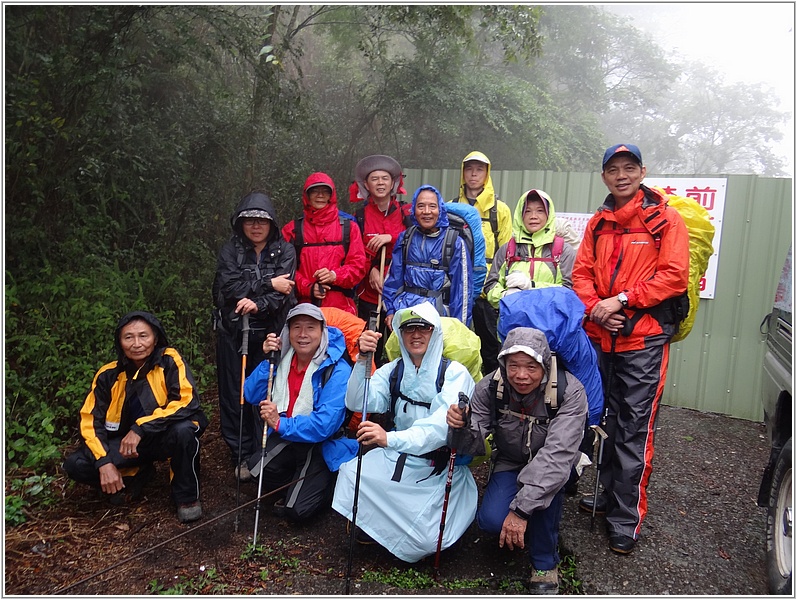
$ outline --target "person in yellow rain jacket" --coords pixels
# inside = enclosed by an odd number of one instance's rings
[[[80,411],[79,427],[83,440],[78,450],[67,457],[63,468],[72,479],[101,488],[113,504],[123,504],[129,494],[134,500],[141,495],[143,487],[154,473],[153,460],[168,460],[172,472],[171,483],[172,498],[177,506],[177,516],[182,523],[201,519],[199,438],[209,422],[201,409],[192,372],[177,350],[170,346],[163,327],[155,316],[147,312],[135,311],[123,316],[116,329],[114,338],[118,359],[101,367],[94,378],[91,389]]]
[[[512,237],[512,215],[508,205],[496,197],[490,174],[491,164],[489,158],[481,152],[472,151],[462,161],[461,179],[458,197],[452,201],[463,203],[468,203],[479,211],[482,221],[482,229],[485,240],[485,255],[489,272],[495,252]],[[488,302],[485,291],[475,301],[472,314],[474,330],[481,340],[481,353],[484,373],[491,372],[498,368],[497,356],[501,347],[497,334],[498,311]]]

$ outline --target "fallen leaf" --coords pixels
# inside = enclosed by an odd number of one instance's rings
[[[719,555],[724,559],[728,560],[731,558],[730,555],[721,548],[719,548]]]
[[[129,525],[125,523],[120,523],[122,524],[117,524],[116,523],[115,528],[121,531],[127,531],[130,529]]]

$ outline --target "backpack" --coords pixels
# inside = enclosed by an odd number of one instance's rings
[[[384,429],[388,431],[395,429],[395,409],[397,401],[400,397],[410,404],[427,408],[431,408],[431,403],[414,400],[400,392],[400,384],[404,370],[404,360],[400,358],[389,377],[390,403],[389,409],[385,416],[385,422]],[[451,449],[445,445],[420,456],[433,462],[433,470],[430,476],[440,474],[448,465],[451,453]],[[451,362],[450,359],[443,357],[439,366],[436,381],[436,387],[438,394],[442,389],[445,379],[445,373]],[[402,470],[398,468],[393,477],[394,480],[400,480]]]
[[[300,217],[295,220],[294,231],[294,238],[293,243],[296,253],[297,265],[299,262],[302,247],[336,245],[342,245],[344,248],[344,257],[348,254],[350,242],[350,237],[351,223],[354,217],[339,210],[339,220],[342,230],[342,239],[335,241],[326,240],[322,242],[305,242],[303,235],[303,226],[304,216]]]
[[[448,307],[450,296],[449,266],[455,250],[457,238],[461,238],[471,258],[471,262],[473,266],[474,254],[474,240],[473,231],[467,221],[458,215],[452,213],[448,214],[449,225],[446,229],[440,262],[435,259],[428,263],[408,263],[407,258],[411,238],[419,228],[414,224],[406,229],[402,238],[402,256],[404,265],[410,264],[443,271],[445,275],[445,282],[441,290],[430,290],[407,286],[402,286],[396,293],[407,292],[426,297],[440,297],[443,304]],[[474,298],[475,276],[468,283],[469,293],[466,299],[468,305],[472,305]],[[481,285],[483,285],[484,278],[482,276]]]
[[[517,244],[514,236],[509,239],[506,254],[506,268],[505,273],[508,274],[510,269],[513,264],[520,261],[531,263],[530,272],[533,281],[534,271],[534,263],[539,262],[553,263],[554,278],[559,271],[559,265],[564,245],[564,237],[555,235],[552,245],[552,257],[536,257],[532,256],[522,257],[517,254]],[[533,254],[533,246],[531,246],[531,254]]]
[[[339,210],[339,221],[342,231],[342,236],[341,240],[334,241],[326,240],[322,242],[305,242],[303,234],[303,216],[296,219],[294,223],[294,237],[293,244],[295,248],[297,269],[300,262],[300,258],[302,247],[338,245],[342,245],[344,249],[344,256],[340,264],[343,265],[348,254],[349,250],[351,235],[351,224],[355,217]],[[343,293],[347,297],[354,298],[355,294],[354,289],[346,289],[332,284],[329,288]]]
[[[364,220],[365,216],[364,214],[367,201],[365,201],[360,203],[355,212],[354,216],[362,234],[365,232],[364,225]],[[401,210],[401,204],[397,207],[391,202],[388,207],[388,211],[385,216],[392,214],[396,209]],[[405,228],[407,225],[406,221],[407,219],[406,214],[403,218],[403,222],[405,223]]]
[[[508,394],[504,394],[505,385],[500,368],[496,370],[489,384],[489,391],[490,397],[495,398],[493,417],[493,429],[497,426],[499,414],[509,414],[528,421],[532,424],[548,424],[555,417],[564,398],[564,394],[567,388],[566,368],[563,360],[559,360],[555,352],[552,352],[550,374],[544,393],[544,400],[548,416],[547,418],[535,417],[514,412],[509,410],[509,401]]]
[[[586,391],[590,425],[597,425],[600,421],[604,406],[604,395],[601,375],[599,371],[596,352],[583,327],[584,305],[573,290],[560,286],[550,286],[531,289],[508,295],[501,299],[499,305],[498,335],[502,342],[511,330],[520,327],[530,327],[542,331],[545,335],[552,353],[556,353],[559,360],[563,361],[569,371],[580,381]]]
[[[662,324],[675,324],[676,330],[671,342],[681,341],[688,335],[694,323],[699,304],[700,281],[707,268],[709,259],[713,251],[712,241],[714,234],[714,227],[711,223],[708,211],[691,198],[669,195],[659,188],[655,188],[667,201],[668,205],[680,214],[686,226],[689,236],[689,279],[686,291],[655,306],[644,309],[635,309],[634,317],[627,319],[622,333],[629,336],[635,325],[644,314],[649,314]],[[664,224],[661,222],[649,229],[645,227],[618,229],[603,229],[606,220],[602,219],[596,224],[594,232],[595,246],[599,235],[622,235],[630,233],[648,233],[653,237],[655,249],[660,250],[661,242],[661,233],[657,230]],[[647,195],[650,190],[645,185],[640,186]]]
[[[714,251],[712,243],[715,232],[715,227],[711,222],[709,212],[696,201],[691,198],[674,195],[667,195],[668,205],[676,210],[681,215],[689,234],[689,280],[687,288],[688,304],[687,312],[671,342],[677,342],[683,340],[690,332],[693,327],[699,305],[701,280],[708,267],[709,260]],[[656,188],[660,192],[664,194],[663,190]]]
[[[474,303],[476,298],[481,294],[487,273],[486,245],[481,227],[481,218],[477,209],[469,204],[456,202],[446,202],[445,206],[449,219],[450,227],[455,227],[465,242],[469,252],[473,269],[473,288],[470,301]]]

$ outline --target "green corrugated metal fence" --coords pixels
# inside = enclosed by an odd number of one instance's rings
[[[664,402],[668,404],[758,421],[763,417],[760,398],[762,361],[766,342],[758,330],[762,319],[770,312],[782,264],[792,240],[793,201],[792,180],[745,175],[706,175],[702,177],[726,177],[728,181],[714,299],[702,299],[693,329],[686,340],[672,345]],[[592,213],[601,203],[607,192],[599,173],[566,173],[547,171],[493,171],[491,175],[497,194],[513,209],[521,194],[531,188],[543,189],[551,196],[558,212]],[[431,184],[438,188],[447,200],[457,196],[460,177],[459,169],[435,170],[411,170],[406,171],[405,186],[410,196],[421,184]],[[663,173],[648,177],[667,177]]]

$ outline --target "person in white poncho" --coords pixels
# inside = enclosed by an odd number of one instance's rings
[[[443,357],[443,335],[439,314],[429,302],[397,311],[393,318],[393,330],[399,332],[400,357],[381,367],[373,375],[368,389],[367,414],[391,412],[390,374],[403,361],[403,373],[399,383],[400,391],[393,412],[396,429],[388,431],[370,420],[363,421],[358,428],[357,441],[372,449],[363,454],[356,525],[359,529],[356,539],[362,542],[375,541],[401,560],[412,563],[436,552],[444,498],[449,450],[445,448],[447,432],[446,413],[449,406],[457,403],[460,391],[470,397],[474,389],[474,381],[465,367],[454,361],[449,362],[444,371],[440,367]],[[475,517],[478,496],[475,482],[466,464],[455,466],[442,543],[443,550],[455,543],[464,533]],[[332,507],[351,521],[357,465],[356,458],[340,466]],[[355,365],[347,387],[346,406],[351,411],[362,411],[365,386],[366,362],[361,357]],[[360,356],[374,350],[380,334],[365,330],[359,340]],[[441,373],[442,385],[437,389]]]

